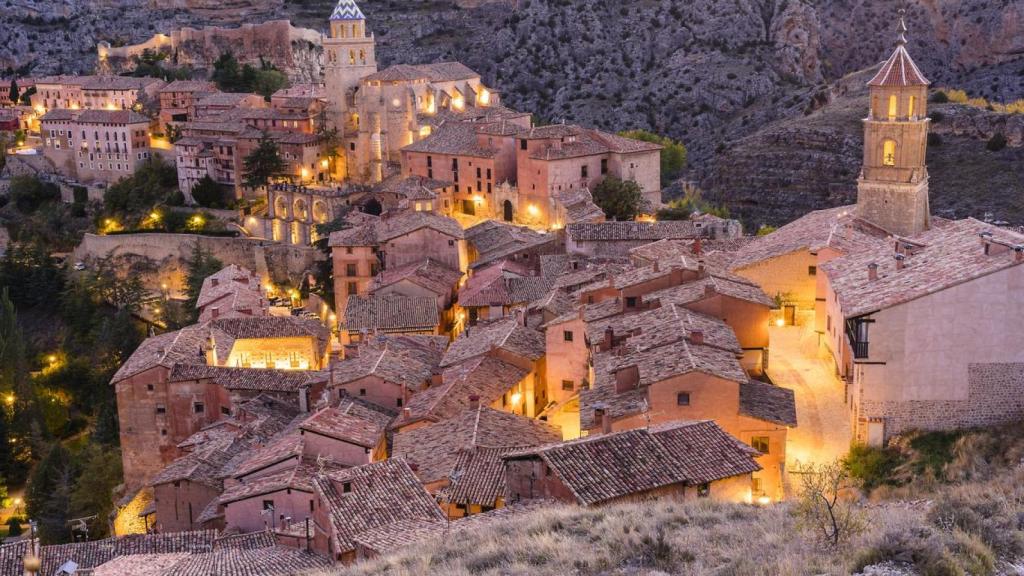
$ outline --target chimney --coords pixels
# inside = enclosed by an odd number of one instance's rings
[[[407,407],[403,409],[403,417],[408,420],[412,417],[412,415],[411,408]]]
[[[304,413],[309,412],[309,387],[303,386],[298,391],[298,396],[299,406],[300,412]]]
[[[612,348],[614,344],[614,330],[611,326],[607,326],[604,332],[603,346],[606,351]]]
[[[868,265],[868,277],[869,281],[876,281],[878,278],[878,265],[873,262]]]
[[[217,307],[212,307],[211,310],[211,317],[215,319],[219,317],[219,308]]]
[[[698,260],[698,265],[697,269],[699,278],[700,277],[702,277],[706,276],[706,268],[705,263],[702,258],[701,260]]]
[[[475,410],[479,410],[480,406],[480,396],[475,394],[469,396],[469,405],[470,409]]]
[[[640,378],[638,365],[631,365],[620,369],[615,372],[616,386],[616,392],[619,393],[630,391],[636,389],[639,385]]]
[[[594,418],[596,423],[600,425],[602,434],[610,434],[612,431],[612,424],[611,419],[608,415],[606,410],[603,406],[594,408]]]
[[[700,256],[702,252],[702,242],[700,236],[694,239],[692,246],[692,250],[693,254]]]
[[[906,258],[904,254],[895,254],[896,270],[901,270],[905,268],[905,260]]]
[[[706,297],[712,297],[716,295],[717,291],[715,286],[711,281],[705,284],[704,292]]]
[[[660,268],[658,259],[653,262],[653,271],[656,273],[660,272]]]
[[[418,472],[419,467],[417,463],[409,463],[408,465],[411,471],[416,472]]]
[[[697,345],[704,345],[704,335],[702,330],[691,330],[690,335],[690,343]]]
[[[443,383],[442,372],[438,367],[437,369],[433,370],[430,379],[430,386],[432,387],[441,385]]]

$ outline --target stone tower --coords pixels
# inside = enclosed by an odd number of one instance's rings
[[[325,85],[327,93],[329,123],[343,132],[359,124],[353,108],[351,99],[362,78],[377,71],[375,56],[375,41],[373,35],[367,33],[364,15],[354,0],[339,0],[330,17],[330,26],[329,35],[323,40]]]
[[[926,165],[927,136],[930,122],[927,116],[927,94],[929,82],[919,70],[906,50],[906,26],[901,13],[897,47],[875,76],[869,81],[870,109],[868,117],[863,120],[865,133],[863,168],[858,181],[857,216],[896,235],[915,236],[930,226],[928,176]]]

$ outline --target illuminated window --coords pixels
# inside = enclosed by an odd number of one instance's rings
[[[887,166],[895,166],[896,162],[895,154],[896,150],[896,143],[892,140],[885,140],[883,143],[883,164]]]
[[[764,454],[769,454],[769,441],[768,437],[762,436],[752,437],[751,445],[754,449]]]
[[[888,118],[890,121],[895,120],[897,116],[898,106],[898,100],[896,95],[890,95],[888,103]]]
[[[909,100],[908,109],[908,117],[915,117],[916,100],[916,96],[910,96]]]

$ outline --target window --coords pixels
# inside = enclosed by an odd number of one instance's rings
[[[345,269],[346,275],[351,277],[357,275],[357,268],[356,264],[351,263],[346,265]]]
[[[166,412],[166,407],[162,405],[157,405],[156,408],[156,413],[159,414],[165,414]]]
[[[916,100],[916,96],[910,96],[908,106],[908,117],[915,117]]]
[[[710,496],[710,483],[705,483],[697,486],[697,493],[698,497],[705,498]]]
[[[763,482],[762,478],[754,477],[752,480],[751,489],[754,494],[759,494],[763,492]]]
[[[351,482],[344,482],[342,486],[343,488],[343,493],[351,493],[352,489],[352,487]]]
[[[690,392],[678,392],[677,395],[677,406],[690,406]]]
[[[520,140],[520,149],[523,150],[527,150],[528,148],[527,140],[523,139],[524,140]]]
[[[194,413],[198,414],[206,412],[205,411],[205,406],[203,403],[199,402],[195,402],[193,405],[193,409]]]
[[[366,394],[366,390],[365,388],[361,388],[360,390],[359,388],[359,395],[361,396],[365,396]]]
[[[563,331],[563,338],[565,342],[572,342],[573,340],[573,332],[570,330],[565,330],[567,331]]]
[[[883,143],[883,164],[887,166],[895,166],[896,162],[895,158],[896,144],[895,140],[885,140]]]
[[[892,121],[896,119],[898,111],[898,99],[896,95],[890,95],[888,101],[888,120]]]
[[[398,398],[396,401],[396,402],[397,407],[402,407],[403,405],[403,400],[402,398]]]
[[[315,501],[312,499],[310,500],[309,501],[309,506],[310,512],[314,512],[315,505]]]
[[[274,510],[274,504],[273,500],[263,500],[262,503],[262,509],[265,510]]]
[[[454,240],[450,239],[448,241],[448,245],[450,246],[454,246]]]
[[[581,178],[587,178],[588,176],[588,166],[584,165],[585,166],[581,166]]]
[[[153,391],[154,389],[154,385],[152,384],[147,384],[146,386],[148,391]]]
[[[346,254],[352,254],[353,252],[353,248],[351,247],[346,247]]]
[[[358,293],[357,284],[356,282],[348,282],[347,285],[347,291],[348,295],[355,295]]]
[[[635,297],[627,297],[626,300],[626,306],[629,308],[635,308],[637,304],[637,298]]]
[[[573,391],[575,387],[574,382],[573,380],[562,380],[562,390],[565,391]]]
[[[227,407],[223,406],[221,407],[220,408],[220,413],[223,415],[230,415],[230,409]]]
[[[808,275],[811,276],[816,276],[816,266],[812,265],[808,267]]]
[[[751,446],[756,450],[764,454],[769,454],[769,441],[768,437],[764,436],[754,436],[751,441]]]
[[[167,430],[165,429],[161,429],[161,434],[162,436],[166,436],[167,434]]]

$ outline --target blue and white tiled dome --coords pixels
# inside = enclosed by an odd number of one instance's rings
[[[340,0],[330,16],[330,20],[365,20],[365,16],[354,0]]]

